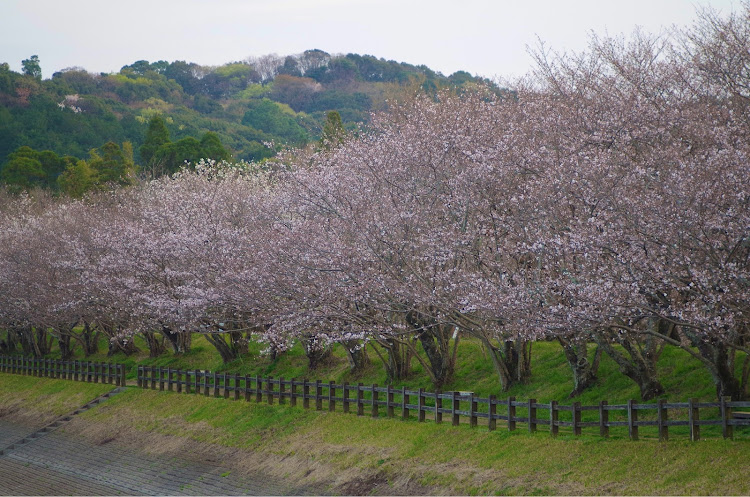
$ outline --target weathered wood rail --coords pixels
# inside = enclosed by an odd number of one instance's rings
[[[80,361],[66,361],[47,359],[41,359],[22,356],[0,356],[0,372],[87,382],[113,384],[120,386],[125,386],[126,378],[125,368],[123,364]]]
[[[530,433],[544,427],[554,436],[558,435],[561,427],[570,428],[574,436],[582,435],[582,428],[597,428],[601,436],[608,437],[612,428],[626,428],[628,437],[638,441],[640,427],[656,427],[659,440],[668,440],[670,427],[688,427],[690,440],[700,440],[702,426],[720,426],[723,438],[733,438],[735,426],[750,426],[750,418],[733,417],[733,409],[750,407],[750,402],[737,402],[724,398],[719,402],[699,402],[695,399],[680,403],[666,402],[662,399],[653,404],[638,403],[632,400],[624,404],[609,404],[605,401],[587,406],[576,402],[571,405],[560,405],[555,401],[540,404],[535,398],[521,401],[511,397],[499,399],[495,396],[479,397],[470,392],[432,392],[387,386],[326,382],[318,380],[259,377],[199,370],[180,370],[158,367],[138,366],[137,379],[138,387],[250,401],[296,405],[301,401],[302,407],[333,411],[340,405],[344,413],[354,411],[362,417],[367,410],[372,417],[385,416],[407,419],[413,416],[421,423],[430,418],[437,423],[442,423],[445,415],[454,426],[461,424],[461,417],[473,427],[478,426],[480,420],[491,430],[497,429],[497,420],[504,421],[509,431],[517,430],[517,423],[525,424]],[[712,417],[705,417],[707,411]]]

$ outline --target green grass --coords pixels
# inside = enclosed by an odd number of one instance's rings
[[[13,411],[17,410],[24,411],[28,414],[47,416],[60,416],[70,412],[99,396],[113,389],[114,385],[108,385],[77,382],[70,382],[54,379],[15,375],[0,373],[0,410]]]
[[[95,409],[81,415],[90,421],[98,423],[115,423],[122,429],[190,438],[197,441],[265,453],[281,458],[296,455],[319,461],[333,474],[354,468],[360,474],[377,474],[393,482],[407,477],[436,493],[481,494],[748,494],[750,488],[749,469],[750,441],[705,440],[695,443],[680,439],[664,443],[599,438],[593,436],[552,438],[546,433],[494,431],[383,418],[373,420],[350,414],[310,411],[287,406],[269,405],[144,390],[129,389],[126,393],[110,399],[107,410]]]
[[[597,404],[601,399],[612,403],[623,403],[630,399],[641,400],[639,389],[635,383],[620,372],[616,363],[603,353],[597,383],[573,400],[568,397],[573,388],[571,371],[557,342],[537,342],[533,344],[532,361],[532,377],[528,384],[515,385],[507,392],[501,392],[499,381],[481,344],[477,340],[463,339],[458,348],[456,373],[453,381],[443,387],[444,391],[458,390],[472,391],[481,396],[496,395],[500,397],[514,396],[519,399],[535,398],[540,402],[556,401],[568,405],[574,400],[586,405]],[[195,334],[189,354],[175,356],[170,351],[157,358],[148,358],[148,348],[140,336],[135,336],[135,342],[140,351],[130,356],[118,353],[110,357],[106,355],[106,339],[101,340],[100,352],[87,360],[124,363],[128,369],[128,379],[135,379],[136,365],[158,366],[176,369],[201,369],[242,375],[318,379],[328,381],[386,385],[388,381],[383,366],[371,346],[366,347],[371,364],[362,372],[353,375],[349,370],[345,352],[341,346],[335,345],[333,349],[333,360],[314,371],[309,371],[307,360],[299,344],[273,360],[261,354],[263,345],[251,342],[249,354],[228,364],[223,363],[217,351],[202,335]],[[669,401],[682,402],[690,398],[697,398],[702,401],[716,401],[715,385],[703,364],[682,350],[668,345],[661,354],[658,364],[658,376],[667,391],[663,397]],[[412,375],[406,380],[394,383],[394,387],[423,388],[428,391],[434,391],[433,385],[417,360],[412,359]],[[745,356],[738,352],[737,363],[738,376]],[[84,360],[81,350],[76,348],[76,359]],[[59,352],[54,348],[50,357],[59,357]]]

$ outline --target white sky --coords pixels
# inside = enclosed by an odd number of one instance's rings
[[[535,45],[537,36],[556,51],[585,49],[589,33],[630,34],[637,25],[654,34],[673,25],[689,27],[699,6],[710,6],[724,13],[741,8],[737,0],[308,0],[0,0],[0,62],[8,62],[13,70],[21,71],[21,60],[38,54],[45,79],[65,67],[80,66],[92,72],[113,72],[137,60],[184,60],[210,66],[270,53],[289,55],[316,48],[332,53],[360,53],[429,67],[448,75],[460,69],[486,77],[508,77],[524,75],[532,66],[526,45]]]

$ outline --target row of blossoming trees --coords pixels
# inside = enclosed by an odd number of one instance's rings
[[[344,345],[354,368],[366,361],[363,347],[370,343],[393,380],[406,377],[411,359],[421,363],[437,388],[451,380],[460,337],[472,337],[485,345],[502,389],[529,379],[532,342],[541,339],[558,340],[572,369],[576,395],[594,381],[597,361],[586,352],[592,342],[638,385],[645,400],[664,393],[655,366],[664,346],[680,347],[708,368],[720,396],[747,397],[750,349],[750,9],[726,19],[706,12],[692,30],[673,36],[594,40],[587,52],[569,57],[538,50],[536,73],[501,96],[482,89],[459,95],[443,93],[436,99],[418,97],[374,118],[370,128],[336,146],[290,153],[271,169],[203,163],[176,176],[80,201],[0,198],[0,325],[30,353],[45,354],[54,336],[65,358],[77,343],[90,353],[100,332],[109,336],[112,350],[132,351],[134,334],[142,335],[154,356],[171,346],[177,354],[189,349],[192,332],[203,332],[228,361],[245,352],[249,335],[266,343],[274,355],[301,341],[313,368],[335,342]]]

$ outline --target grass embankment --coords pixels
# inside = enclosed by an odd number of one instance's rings
[[[532,353],[532,377],[529,383],[512,387],[508,392],[502,392],[496,375],[486,352],[478,341],[463,338],[458,348],[456,373],[453,381],[443,387],[444,391],[456,390],[473,391],[482,397],[493,393],[499,397],[515,396],[519,399],[534,398],[541,402],[557,401],[568,405],[574,400],[590,405],[605,399],[611,403],[620,403],[632,399],[641,400],[639,389],[635,383],[620,372],[618,366],[606,355],[602,356],[596,384],[575,399],[568,398],[574,387],[570,370],[558,342],[535,342]],[[250,343],[250,354],[225,365],[214,347],[201,335],[194,335],[191,351],[184,355],[176,356],[168,352],[157,358],[148,358],[148,349],[140,337],[136,337],[136,344],[140,351],[130,356],[119,353],[111,357],[106,356],[106,342],[102,341],[101,352],[87,360],[120,362],[129,367],[128,377],[134,380],[136,364],[184,369],[204,369],[214,371],[275,377],[319,379],[329,381],[385,385],[388,383],[384,368],[371,346],[366,347],[371,364],[359,374],[350,373],[344,350],[336,344],[332,360],[313,371],[308,370],[307,359],[299,345],[273,359],[261,354],[264,344]],[[658,361],[658,376],[666,391],[664,399],[683,402],[692,397],[704,401],[716,401],[716,390],[708,371],[698,360],[678,348],[666,346]],[[428,377],[417,360],[412,359],[412,375],[403,381],[394,383],[394,387],[423,388],[428,391],[435,391]],[[736,363],[738,376],[745,356],[738,352]],[[79,348],[75,359],[84,359]],[[589,357],[594,358],[592,345]]]
[[[4,374],[0,374],[0,417],[11,414],[26,418],[43,420],[52,419],[68,413],[113,389],[113,385],[61,381],[61,380]]]
[[[81,415],[82,420],[100,428],[92,432],[113,431],[139,437],[145,449],[170,439],[221,447],[267,458],[266,469],[282,477],[313,479],[340,493],[529,494],[750,494],[750,441],[746,430],[734,441],[723,440],[718,433],[702,432],[714,438],[691,442],[675,427],[670,442],[627,441],[625,431],[614,430],[610,440],[597,437],[595,429],[585,429],[582,437],[575,438],[565,432],[553,440],[541,425],[539,433],[529,434],[523,425],[510,434],[499,422],[497,431],[489,433],[483,425],[476,429],[409,420],[360,418],[353,414],[318,412],[295,408],[131,388],[99,407]],[[197,336],[191,353],[179,358],[169,355],[152,360],[139,355],[125,360],[183,368],[222,369],[250,374],[292,376],[385,384],[381,366],[375,363],[359,377],[351,377],[341,350],[330,364],[315,374],[307,373],[305,356],[296,348],[273,362],[256,354],[257,350],[244,360],[223,366],[211,346]],[[0,402],[39,411],[69,412],[112,387],[108,386],[1,374]],[[572,387],[567,366],[556,343],[538,343],[534,349],[533,380],[508,392],[520,398],[556,399],[570,403],[566,396]],[[659,363],[661,378],[673,399],[696,397],[712,400],[716,394],[702,367],[679,350],[666,349]],[[479,346],[466,340],[460,349],[456,380],[448,388],[472,389],[482,395],[500,392]],[[607,399],[610,403],[629,398],[639,398],[637,388],[603,357],[598,385],[579,399],[585,404]],[[406,383],[411,387],[431,387],[415,365],[415,373]],[[654,435],[642,427],[642,439]]]
[[[81,415],[88,421],[118,427],[121,431],[184,437],[203,443],[220,445],[265,454],[277,462],[295,456],[318,461],[316,480],[335,483],[333,489],[398,494],[408,490],[411,484],[431,493],[478,494],[726,494],[747,495],[750,491],[750,442],[715,439],[694,443],[683,439],[666,443],[636,442],[616,438],[607,440],[592,436],[551,438],[546,432],[530,433],[486,430],[384,418],[371,419],[349,414],[311,411],[293,407],[130,389],[107,402],[106,409],[96,409]],[[290,478],[302,477],[288,467],[282,470]]]

